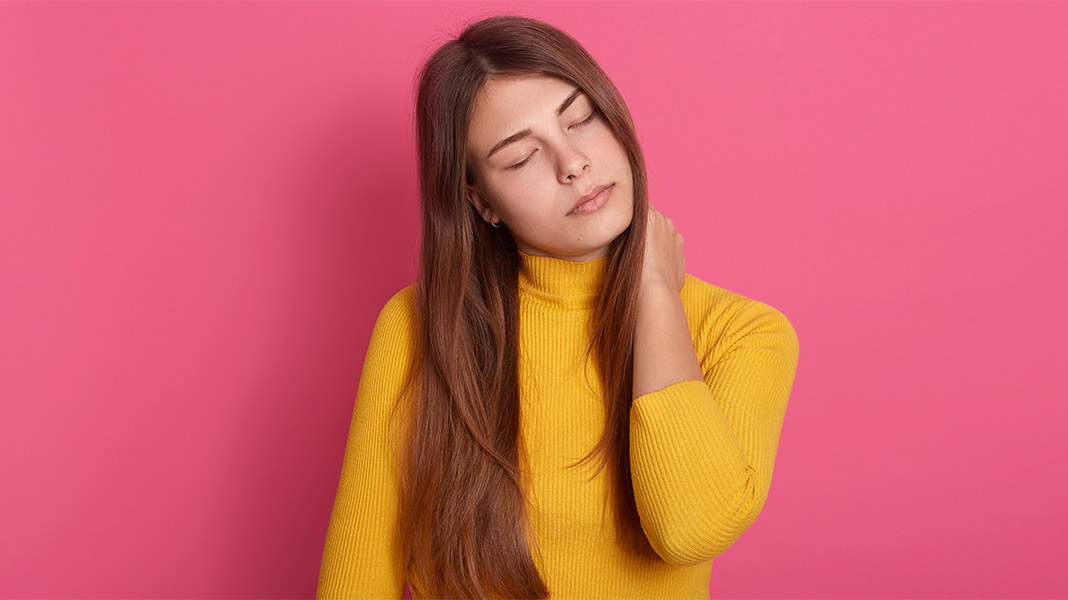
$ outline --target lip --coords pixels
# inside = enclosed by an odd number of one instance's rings
[[[567,215],[570,216],[582,215],[591,213],[602,207],[607,201],[615,184],[609,184],[595,187],[588,193],[579,198],[575,205]]]

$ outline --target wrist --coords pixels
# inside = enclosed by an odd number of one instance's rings
[[[681,305],[681,299],[679,290],[660,279],[650,279],[643,282],[640,289],[638,298],[639,312],[646,307],[653,307],[657,309],[667,308],[677,304]]]

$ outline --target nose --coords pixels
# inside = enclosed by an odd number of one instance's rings
[[[574,181],[575,178],[580,177],[588,172],[590,168],[590,163],[588,157],[579,149],[568,145],[562,151],[560,157],[560,182],[565,184]]]

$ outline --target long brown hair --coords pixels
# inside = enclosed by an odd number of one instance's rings
[[[416,122],[422,217],[421,258],[415,293],[419,322],[411,391],[413,400],[401,473],[402,488],[400,537],[410,583],[420,596],[455,598],[548,598],[549,592],[534,563],[529,544],[536,543],[529,529],[521,452],[518,359],[518,276],[523,263],[508,228],[495,229],[481,219],[465,197],[465,186],[478,178],[466,155],[468,127],[475,98],[489,78],[537,74],[567,80],[587,93],[627,152],[633,176],[634,211],[631,226],[609,244],[607,268],[594,317],[586,357],[596,356],[597,373],[604,383],[606,426],[598,445],[573,468],[600,456],[596,475],[607,465],[619,542],[630,551],[647,556],[656,556],[641,529],[630,476],[629,413],[632,400],[632,348],[648,206],[644,159],[629,111],[618,90],[588,52],[573,37],[543,22],[518,16],[495,16],[470,24],[458,37],[443,44],[422,66],[418,84]]]

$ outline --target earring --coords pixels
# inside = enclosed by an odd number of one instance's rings
[[[495,228],[499,228],[502,226],[502,222],[501,220],[497,220],[499,221],[493,222],[490,224]]]

